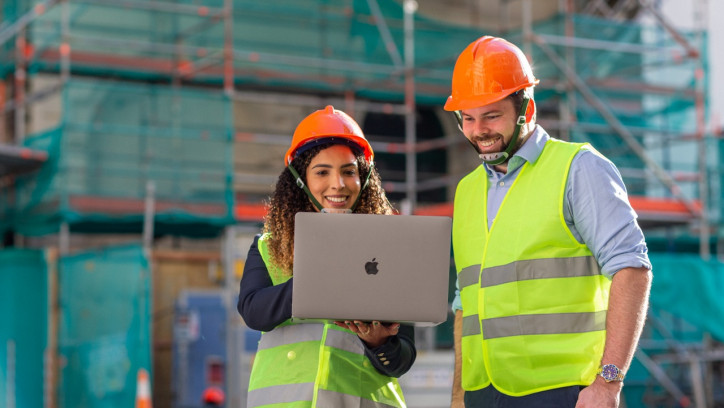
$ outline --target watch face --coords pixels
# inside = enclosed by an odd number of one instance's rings
[[[607,364],[602,367],[601,376],[607,381],[611,381],[615,380],[618,376],[619,374],[619,370],[615,365],[611,364]]]

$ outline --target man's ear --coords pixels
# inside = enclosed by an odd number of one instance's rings
[[[526,115],[526,123],[530,123],[534,114],[535,114],[536,110],[536,108],[535,103],[533,99],[530,99],[527,107],[525,117]]]

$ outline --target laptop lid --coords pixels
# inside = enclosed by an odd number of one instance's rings
[[[448,302],[452,220],[448,217],[391,215],[347,214],[301,212],[296,214],[293,277],[292,319],[352,320],[394,322],[441,323],[447,319],[449,307]]]

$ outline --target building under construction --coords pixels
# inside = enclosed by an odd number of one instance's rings
[[[376,163],[392,202],[403,214],[450,215],[456,183],[479,164],[451,115],[443,110],[457,54],[481,35],[499,35],[522,47],[540,81],[535,94],[539,122],[554,138],[590,143],[618,166],[647,239],[655,276],[649,318],[623,393],[625,407],[724,406],[724,305],[719,301],[724,257],[721,133],[711,128],[708,1],[690,0],[695,30],[680,30],[664,12],[661,1],[633,0],[137,0],[5,0],[0,13],[0,293],[6,313],[0,321],[0,407],[124,407],[135,402],[138,370],[150,370],[155,408],[201,407],[201,390],[210,385],[226,390],[226,407],[243,407],[256,336],[236,314],[235,304],[246,251],[262,224],[266,200],[272,191],[295,126],[310,112],[331,104],[357,119],[376,152]],[[452,320],[437,327],[417,329],[418,359],[414,369],[400,379],[410,407],[448,406],[452,372]],[[456,271],[450,269],[451,299]]]

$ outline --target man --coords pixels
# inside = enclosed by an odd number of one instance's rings
[[[535,123],[536,111],[532,88],[538,83],[523,52],[505,39],[485,36],[471,43],[460,55],[454,69],[451,95],[443,108],[456,114],[460,128],[485,163],[462,179],[456,190],[452,238],[459,285],[453,305],[455,312],[455,371],[452,406],[474,407],[617,407],[624,379],[644,323],[652,275],[646,245],[618,171],[613,164],[587,144],[573,144],[554,139]]]

